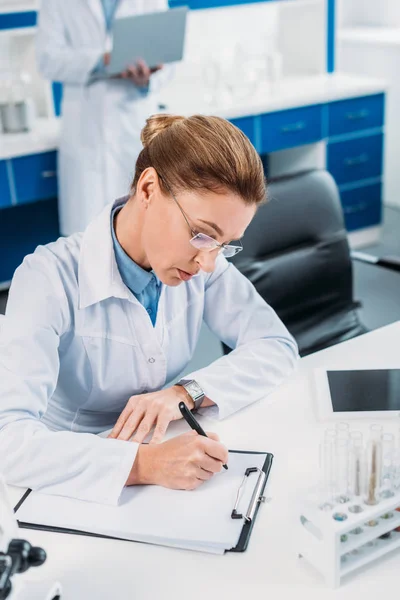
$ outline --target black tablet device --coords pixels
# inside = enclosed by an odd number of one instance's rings
[[[378,418],[400,416],[400,369],[374,369],[370,370],[315,370],[315,388],[319,415],[326,418],[359,418],[366,416]]]

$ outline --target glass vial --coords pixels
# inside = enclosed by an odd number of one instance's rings
[[[336,497],[336,501],[343,504],[350,500],[349,489],[349,454],[350,446],[349,439],[344,439],[338,438],[336,443],[335,476]]]
[[[364,457],[363,436],[360,431],[355,431],[350,433],[349,475],[349,493],[353,501],[353,505],[349,507],[349,511],[355,513],[362,512],[362,495],[364,487]]]
[[[332,510],[334,503],[334,467],[335,447],[335,443],[334,439],[328,437],[323,440],[320,445],[320,474],[319,497],[318,502],[320,510]]]
[[[369,438],[366,449],[366,467],[365,490],[365,503],[369,505],[376,505],[379,501],[379,496],[381,475],[382,455],[382,445],[381,441],[382,431],[382,427],[378,425],[371,425]]]
[[[393,433],[382,433],[382,456],[381,489],[381,498],[388,498],[394,496],[394,455],[395,441]]]

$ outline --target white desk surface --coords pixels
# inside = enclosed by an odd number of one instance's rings
[[[166,105],[166,112],[188,116],[196,113],[217,115],[228,119],[261,114],[282,110],[385,92],[387,87],[385,82],[368,77],[351,76],[339,73],[281,79],[272,86],[265,84],[260,86],[255,94],[242,99],[229,102],[226,100],[212,106],[205,102],[203,88],[189,80],[185,86],[176,87],[173,82],[159,94],[159,102]],[[0,160],[57,149],[60,135],[60,119],[38,119],[34,131],[17,134],[0,134]]]
[[[216,431],[230,448],[272,451],[275,458],[266,492],[271,501],[261,506],[248,548],[245,553],[217,556],[141,544],[46,532],[21,530],[21,534],[35,544],[43,546],[48,554],[48,561],[32,575],[37,579],[57,579],[63,584],[63,600],[158,599],[181,599],[200,600],[222,598],[241,600],[251,597],[278,600],[321,600],[334,597],[341,600],[367,599],[374,600],[383,592],[398,590],[400,554],[395,552],[345,578],[341,587],[334,591],[327,588],[318,573],[299,559],[291,535],[291,524],[298,515],[296,511],[296,490],[314,484],[313,470],[317,466],[319,437],[327,425],[317,422],[313,412],[311,394],[307,373],[311,368],[373,368],[400,367],[400,322],[391,325],[300,360],[298,374],[267,400],[257,403],[221,423],[202,420],[206,429]],[[21,495],[21,490],[10,488],[14,504]],[[178,422],[176,431],[181,431],[184,424]]]
[[[60,132],[60,119],[56,118],[48,119],[38,118],[32,131],[12,134],[8,133],[0,134],[0,160],[49,151],[57,150]]]
[[[210,114],[229,119],[272,112],[318,104],[324,104],[333,101],[385,92],[388,86],[383,80],[367,77],[344,74],[338,73],[283,78],[272,85],[268,83],[261,84],[253,94],[240,100],[223,100],[215,104],[207,104],[204,98],[204,88],[196,81],[188,81],[187,85],[175,86],[173,79],[169,86],[160,92],[160,101],[166,103],[166,112],[187,116],[195,113]]]

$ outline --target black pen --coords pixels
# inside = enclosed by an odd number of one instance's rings
[[[183,417],[191,428],[195,430],[198,434],[203,436],[208,437],[205,432],[195,418],[192,412],[188,408],[184,402],[179,402],[179,409]],[[222,464],[224,469],[228,470],[228,466],[226,464]]]

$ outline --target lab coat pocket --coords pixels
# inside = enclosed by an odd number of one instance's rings
[[[71,429],[76,432],[96,433],[108,430],[113,428],[120,415],[120,412],[78,409]]]
[[[83,334],[82,339],[91,366],[92,376],[92,390],[83,409],[93,411],[108,411],[120,413],[132,395],[139,394],[144,391],[143,360],[140,348],[125,341],[121,341],[114,338],[98,335],[87,336]]]

